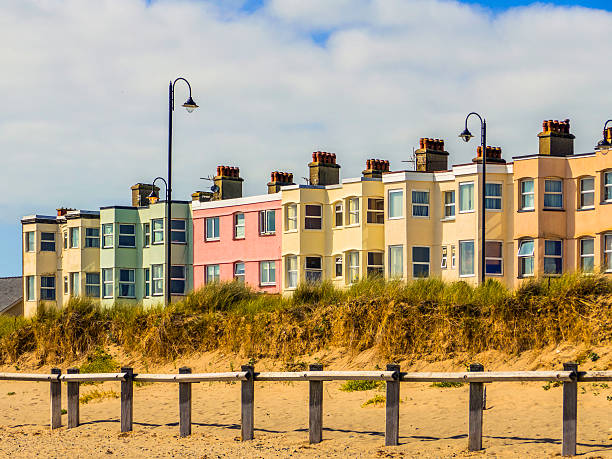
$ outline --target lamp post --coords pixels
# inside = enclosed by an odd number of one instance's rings
[[[468,129],[468,120],[471,115],[478,117],[481,123],[481,137],[482,159],[482,188],[481,231],[480,251],[481,255],[480,270],[481,270],[480,277],[481,283],[485,282],[486,267],[485,266],[486,259],[485,254],[485,246],[486,214],[486,120],[477,113],[476,112],[472,112],[467,115],[465,122],[465,130],[458,136],[468,143],[473,136]]]
[[[603,136],[602,140],[599,141],[596,146],[595,149],[599,150],[600,149],[607,149],[611,147],[612,147],[612,145],[607,139],[607,128],[609,123],[612,123],[612,119],[610,119],[605,122],[603,130]]]
[[[165,290],[166,306],[171,303],[171,246],[172,242],[171,237],[171,230],[172,222],[171,218],[172,186],[172,134],[174,103],[175,95],[174,91],[176,83],[181,80],[187,84],[189,91],[189,96],[187,100],[183,105],[189,114],[199,106],[192,100],[191,87],[188,81],[184,77],[180,77],[169,83],[169,121],[168,144],[168,170],[167,174],[168,180],[166,184],[167,191],[166,208],[166,235],[165,239],[166,253],[165,280]]]

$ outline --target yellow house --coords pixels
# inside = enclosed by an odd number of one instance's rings
[[[311,164],[309,185],[291,185],[282,187],[283,229],[282,240],[283,292],[291,292],[300,282],[330,280],[337,286],[345,286],[368,274],[384,274],[384,197],[382,174],[390,169],[388,161],[368,160],[362,177],[340,181],[335,153],[315,152]]]
[[[514,220],[517,261],[514,274],[516,286],[523,279],[538,275],[555,275],[578,270],[612,273],[612,150],[609,143],[612,138],[612,129],[608,129],[604,134],[608,143],[597,147],[593,153],[574,154],[573,136],[570,132],[569,120],[561,121],[546,120],[539,135],[539,154],[514,157],[514,196],[517,204]]]
[[[386,277],[410,280],[422,277],[438,277],[448,281],[464,280],[475,285],[479,281],[481,228],[480,223],[482,208],[481,193],[482,171],[480,147],[472,163],[454,166],[448,171],[446,160],[448,154],[444,149],[444,141],[436,139],[421,139],[420,149],[416,150],[416,171],[389,172],[383,175],[385,206],[385,241]],[[514,268],[513,219],[513,197],[512,164],[505,164],[499,148],[487,147],[486,226],[486,276],[500,281],[508,285],[512,285]]]
[[[100,292],[99,265],[99,212],[82,210],[58,209],[58,216],[49,216],[35,215],[23,217],[21,221],[23,238],[22,259],[24,306],[24,316],[29,317],[35,315],[38,306],[42,303],[61,307],[65,306],[70,297],[88,295],[98,298]]]

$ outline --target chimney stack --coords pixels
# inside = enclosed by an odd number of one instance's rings
[[[192,202],[207,202],[212,200],[213,198],[213,193],[210,191],[196,191],[191,195],[192,199]]]
[[[159,193],[159,187],[149,184],[141,183],[137,183],[131,187],[131,199],[133,207],[146,206],[150,203],[149,196],[154,188],[157,193]],[[156,200],[151,200],[151,203],[156,202]]]
[[[552,120],[545,120],[542,124],[542,132],[538,133],[539,143],[539,154],[550,156],[569,156],[574,154],[574,142],[575,136],[570,133],[570,119],[565,119],[564,121]]]
[[[366,178],[370,178],[381,179],[383,172],[389,172],[390,164],[388,160],[374,159],[366,159],[366,169],[362,171],[363,177]]]
[[[331,153],[318,151],[312,153],[312,161],[309,165],[310,173],[310,185],[332,185],[339,184],[340,182],[339,174],[340,166],[336,164],[336,153]]]
[[[242,197],[242,184],[243,180],[239,175],[239,167],[223,166],[217,166],[217,174],[214,178],[214,185],[219,189],[213,193],[213,200],[218,200],[238,198]]]
[[[76,209],[70,208],[61,207],[56,209],[57,211],[57,216],[60,217],[66,216],[67,212],[75,210]]]
[[[487,164],[494,163],[501,164],[505,164],[506,162],[502,157],[502,151],[501,147],[486,146],[486,158]],[[471,160],[475,163],[482,163],[482,147],[478,145],[477,150],[477,156]]]
[[[273,171],[275,172],[271,172],[271,181],[267,184],[268,188],[268,193],[271,194],[279,192],[282,186],[292,185],[294,184],[293,179],[293,174],[285,172]]]
[[[415,152],[416,160],[415,171],[426,172],[443,171],[448,169],[448,159],[449,153],[444,148],[444,140],[440,139],[426,138],[420,138],[419,147]]]

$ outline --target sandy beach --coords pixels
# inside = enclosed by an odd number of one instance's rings
[[[178,385],[168,383],[149,384],[135,387],[134,432],[120,434],[118,398],[107,398],[80,405],[82,426],[74,429],[66,429],[66,415],[62,417],[64,427],[52,432],[49,428],[49,383],[16,383],[3,381],[0,385],[0,456],[5,457],[97,457],[119,455],[134,457],[444,457],[470,456],[503,457],[548,457],[560,455],[562,434],[561,387],[544,388],[545,383],[497,383],[487,385],[487,409],[484,414],[484,452],[467,453],[467,414],[468,386],[441,388],[422,383],[403,383],[401,387],[400,426],[400,447],[384,447],[384,406],[361,406],[368,400],[385,392],[380,389],[352,392],[340,391],[340,382],[326,382],[324,388],[324,420],[323,443],[310,446],[307,441],[308,383],[255,383],[255,441],[240,442],[240,383],[202,383],[193,385],[193,424],[191,438],[178,438]],[[612,457],[612,390],[604,384],[584,384],[579,386],[578,453],[586,457]],[[492,353],[475,356],[488,369],[532,369],[559,368],[557,361],[567,361],[577,350],[567,346],[549,350],[544,354],[527,353],[516,359]],[[379,364],[371,353],[349,356],[336,351],[306,358],[324,361],[329,369],[370,369]],[[161,365],[154,368],[155,372],[177,372],[177,367],[187,364],[195,371],[227,371],[229,356],[209,354],[171,365]],[[419,371],[461,369],[462,357],[443,362],[403,362],[403,368]],[[584,368],[608,369],[611,355],[608,349],[598,349],[598,362],[585,363]],[[118,382],[81,386],[81,396],[95,391],[120,391]],[[279,362],[262,361],[256,363],[256,369],[281,370]],[[1,371],[15,371],[15,367],[4,367]],[[62,403],[66,405],[65,384]],[[35,371],[42,372],[49,368],[43,367]]]

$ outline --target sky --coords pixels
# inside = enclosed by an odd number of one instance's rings
[[[393,170],[404,169],[420,137],[444,138],[451,163],[467,163],[475,154],[476,143],[465,144],[458,139],[466,114],[474,109],[487,118],[489,145],[502,147],[504,158],[537,152],[537,136],[543,119],[571,119],[577,152],[590,151],[600,137],[603,124],[612,114],[610,39],[612,5],[602,1],[535,3],[523,1],[462,2],[451,0],[74,0],[3,0],[0,4],[1,71],[0,149],[3,161],[0,170],[0,276],[21,275],[20,217],[33,214],[53,214],[58,206],[95,210],[104,205],[129,205],[131,185],[166,173],[168,81],[182,75],[190,81],[199,109],[190,114],[179,108],[188,95],[186,85],[177,84],[174,123],[174,199],[189,199],[191,192],[211,186],[199,178],[213,175],[216,165],[240,166],[245,195],[264,194],[271,170],[291,171],[301,184],[312,150],[337,152],[342,178],[359,176],[367,158],[389,159]]]

